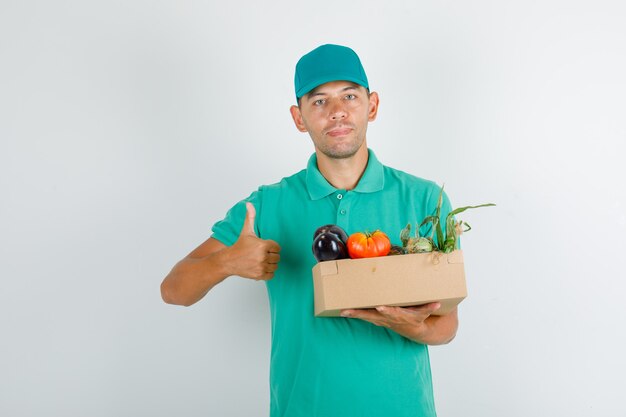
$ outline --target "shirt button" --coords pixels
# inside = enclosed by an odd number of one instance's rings
[[[340,214],[345,215],[346,214],[346,210],[345,209],[341,209],[340,212]]]
[[[344,197],[343,196],[342,194],[337,194],[336,198],[340,200]]]

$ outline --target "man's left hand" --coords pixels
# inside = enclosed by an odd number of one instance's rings
[[[431,316],[434,312],[440,308],[440,303],[430,303],[425,305],[406,307],[380,306],[375,309],[363,309],[341,310],[342,317],[356,318],[367,321],[375,325],[388,328],[416,342],[428,344],[439,344],[448,343],[455,336],[458,322],[456,309],[444,316]]]

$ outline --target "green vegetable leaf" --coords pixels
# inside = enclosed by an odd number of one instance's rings
[[[467,206],[455,209],[450,212],[447,217],[453,216],[462,212],[468,209],[483,207],[491,206],[495,206],[495,204],[493,203],[486,203],[488,204],[484,204],[475,206]]]
[[[401,232],[402,245],[414,253],[425,251],[426,244],[422,249],[420,243],[428,243],[421,240],[426,239],[433,243],[433,250],[437,250],[446,253],[452,252],[457,248],[458,244],[459,235],[470,230],[471,226],[463,221],[457,222],[454,218],[455,215],[463,212],[469,209],[482,207],[495,206],[494,203],[483,204],[475,206],[466,206],[455,209],[448,213],[445,220],[445,235],[442,228],[441,211],[443,200],[444,185],[442,185],[440,191],[436,208],[433,214],[424,218],[420,224],[416,225],[415,238],[410,237],[411,227],[409,223]],[[420,236],[420,229],[429,223],[431,224],[431,228],[426,233],[430,232],[430,236]]]
[[[401,232],[400,235],[400,239],[403,247],[406,247],[410,237],[411,224],[409,222]]]
[[[435,230],[435,229],[439,221],[439,217],[432,215],[434,216],[427,216],[421,223],[418,227],[416,231],[416,237],[420,237],[420,233],[419,231],[425,224],[431,223],[430,236],[431,240],[434,234]]]
[[[441,226],[441,222],[437,221],[436,225],[434,225],[436,229],[437,239],[437,246],[439,250],[443,250],[444,242],[444,237]],[[440,219],[441,211],[442,200],[444,187],[444,183],[441,188],[436,209],[435,216],[438,219]]]

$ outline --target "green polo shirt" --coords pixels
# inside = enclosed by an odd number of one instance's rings
[[[237,240],[245,215],[245,201],[253,202],[257,213],[255,228],[259,238],[275,240],[281,245],[280,263],[273,279],[266,282],[270,305],[272,332],[271,361],[270,365],[271,417],[358,417],[404,416],[417,417],[436,416],[427,346],[407,339],[390,330],[358,319],[314,317],[313,283],[311,269],[316,263],[311,250],[314,231],[324,224],[338,224],[349,234],[359,231],[380,229],[388,235],[393,243],[400,244],[399,233],[409,223],[416,224],[435,211],[440,188],[434,183],[382,165],[370,149],[367,168],[357,186],[349,191],[333,188],[318,170],[316,154],[311,155],[307,168],[275,184],[261,187],[231,209],[224,219],[213,226],[213,237],[230,246]],[[442,209],[444,217],[451,209],[446,196]]]

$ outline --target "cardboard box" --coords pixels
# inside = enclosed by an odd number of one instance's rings
[[[436,301],[441,302],[441,308],[433,314],[441,315],[447,314],[467,296],[462,250],[457,250],[447,254],[437,252],[356,259],[348,259],[320,262],[312,269],[314,284],[315,317],[339,317],[340,310],[351,308],[374,308],[381,305],[400,306],[418,305]]]

